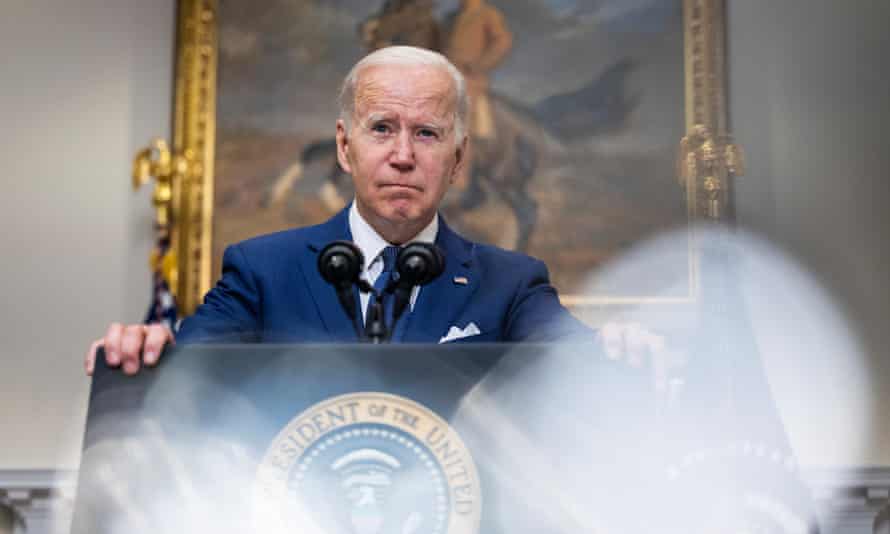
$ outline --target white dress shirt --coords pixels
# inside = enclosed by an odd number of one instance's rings
[[[355,201],[353,201],[348,214],[348,221],[353,240],[364,256],[366,264],[360,276],[372,286],[384,268],[381,253],[385,247],[391,244],[381,237],[361,215],[357,209]],[[438,214],[435,214],[431,222],[415,236],[401,245],[403,246],[411,242],[423,242],[434,243],[438,232]],[[371,295],[365,293],[360,293],[361,307],[364,323],[367,306]],[[410,308],[412,311],[420,290],[420,286],[415,286],[412,291],[410,302]]]

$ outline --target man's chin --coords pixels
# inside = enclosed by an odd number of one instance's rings
[[[418,206],[415,200],[404,198],[390,199],[386,204],[385,218],[391,222],[399,224],[409,224],[422,219],[422,211]]]
[[[391,204],[383,215],[392,230],[399,234],[399,239],[409,239],[422,230],[432,219],[435,212],[429,213],[419,209],[416,205],[408,206],[392,206]]]

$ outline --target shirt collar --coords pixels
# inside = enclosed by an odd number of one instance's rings
[[[365,268],[369,267],[385,247],[391,244],[384,240],[362,216],[357,209],[355,201],[353,201],[350,208],[348,218],[349,226],[354,242],[360,249],[366,260]],[[403,245],[412,242],[435,242],[438,231],[438,213],[436,213],[431,222],[414,237],[406,241]]]

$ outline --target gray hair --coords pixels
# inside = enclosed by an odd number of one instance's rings
[[[408,46],[392,46],[379,49],[367,55],[354,65],[344,80],[339,95],[340,120],[343,120],[348,130],[355,112],[355,94],[358,77],[362,70],[368,67],[386,65],[421,66],[430,66],[440,68],[449,74],[452,79],[456,94],[456,104],[454,118],[454,130],[456,143],[460,143],[465,135],[465,125],[468,119],[469,105],[469,98],[466,91],[466,84],[463,76],[460,72],[449,60],[439,53],[426,49]]]

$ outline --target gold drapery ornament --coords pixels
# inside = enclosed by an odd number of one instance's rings
[[[732,137],[728,135],[715,136],[707,126],[698,124],[693,127],[692,132],[681,139],[677,172],[680,184],[693,194],[697,209],[694,213],[705,215],[708,219],[719,220],[724,216],[725,207],[729,201],[729,193],[732,177],[744,175],[744,157],[741,148],[733,142]]]
[[[172,222],[173,184],[175,180],[181,179],[187,174],[189,165],[185,156],[179,155],[174,156],[165,140],[157,138],[147,147],[137,152],[133,162],[132,181],[133,189],[137,190],[154,178],[156,183],[152,198],[152,202],[156,210],[155,219],[159,229],[169,229]]]
[[[155,184],[152,200],[155,210],[155,227],[158,244],[172,239],[175,234],[176,216],[174,202],[176,188],[189,181],[196,168],[193,162],[193,157],[188,150],[185,154],[175,154],[170,150],[169,145],[164,139],[155,138],[149,146],[139,151],[133,159],[132,185],[136,191],[154,178]],[[172,294],[176,298],[179,278],[177,255],[175,247],[158,245],[151,253],[149,260],[151,270],[160,273],[168,285]]]

